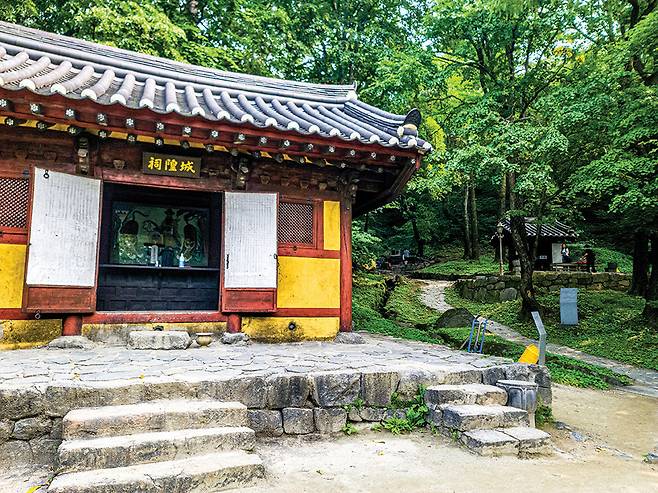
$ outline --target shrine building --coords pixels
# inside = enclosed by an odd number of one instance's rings
[[[359,101],[353,85],[311,84],[221,71],[136,53],[0,22],[0,349],[37,346],[59,336],[128,330],[132,327],[187,328],[191,330],[245,332],[255,339],[273,342],[333,338],[338,331],[352,330],[351,219],[389,202],[399,194],[431,146],[418,137],[419,111],[397,116]]]

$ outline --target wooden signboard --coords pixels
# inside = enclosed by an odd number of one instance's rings
[[[201,158],[197,157],[181,156],[164,154],[150,153],[145,152],[143,155],[142,169],[145,174],[191,178],[200,178],[201,164]]]
[[[89,312],[94,310],[97,263],[98,235],[100,218],[101,188],[100,180],[35,168],[34,172],[26,276],[26,294],[23,307],[28,311],[56,312],[61,313]]]

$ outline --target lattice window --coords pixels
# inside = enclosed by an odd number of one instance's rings
[[[26,228],[27,224],[27,216],[29,196],[29,184],[27,179],[19,178],[0,178],[0,227],[11,228]]]
[[[310,245],[314,245],[314,214],[313,205],[309,203],[280,202],[279,206],[278,217],[279,222],[278,227],[278,241],[282,243],[305,244]]]

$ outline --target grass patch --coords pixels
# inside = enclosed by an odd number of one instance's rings
[[[447,275],[463,275],[486,274],[497,274],[499,270],[499,264],[491,258],[487,256],[483,256],[478,260],[449,260],[431,265],[419,270],[420,273]]]
[[[546,309],[543,319],[548,336],[548,341],[573,348],[591,354],[638,366],[658,370],[658,333],[644,322],[641,315],[644,304],[643,298],[616,291],[594,291],[580,290],[578,294],[579,326],[573,327],[561,326],[559,314],[559,293],[551,293],[538,296],[538,300]],[[536,330],[533,323],[520,320],[518,316],[520,308],[520,300],[503,303],[483,303],[461,298],[454,289],[447,289],[446,300],[454,306],[467,308],[472,313],[479,313],[516,330],[527,337],[536,338]]]
[[[357,329],[399,338],[437,344],[442,344],[456,349],[460,348],[469,335],[470,328],[436,328],[433,324],[437,315],[420,302],[420,286],[412,281],[402,279],[387,296],[386,277],[376,274],[359,274],[354,278],[353,301],[353,316]],[[606,389],[612,385],[626,385],[632,383],[630,379],[607,369],[562,356],[549,353],[547,357],[547,364],[554,382],[579,387]],[[489,334],[485,338],[484,354],[503,357],[516,361],[525,349],[523,345],[505,340],[497,336]],[[507,311],[513,311],[513,303],[504,304]],[[454,293],[450,293],[449,301],[454,302]],[[495,307],[503,304],[486,306]],[[465,307],[473,310],[475,307]]]

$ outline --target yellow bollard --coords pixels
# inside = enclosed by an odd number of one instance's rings
[[[517,362],[521,363],[536,364],[539,359],[539,351],[538,347],[532,344],[527,346],[525,350]]]

